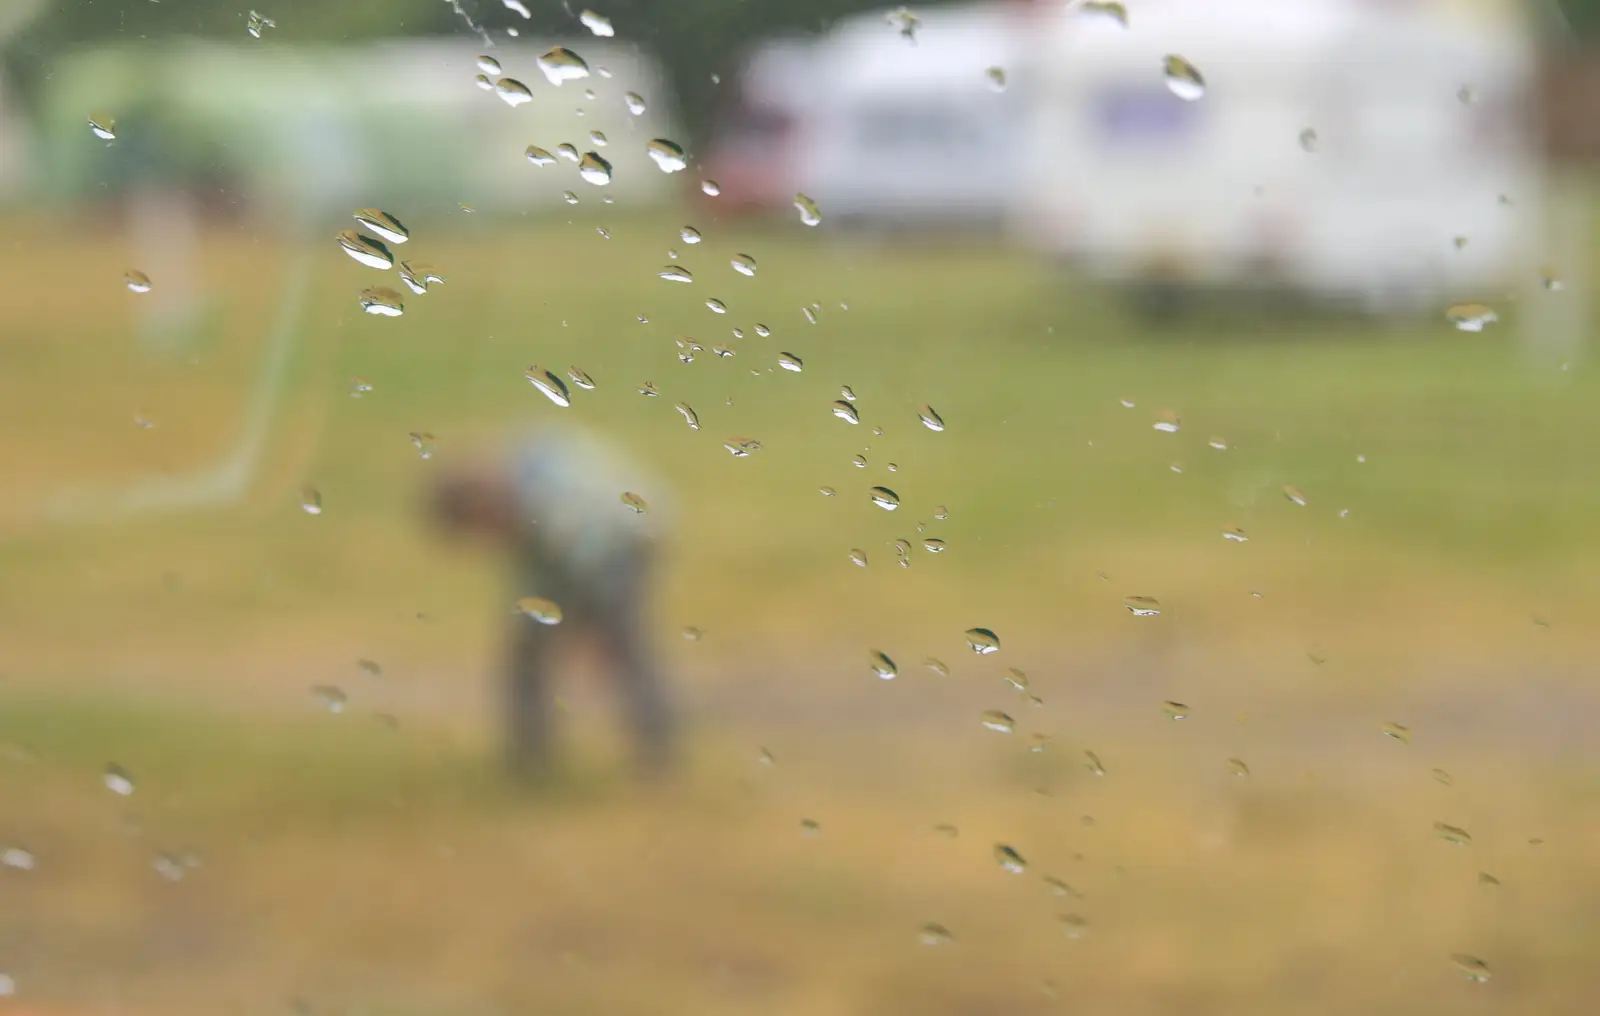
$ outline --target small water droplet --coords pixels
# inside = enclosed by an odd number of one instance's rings
[[[1464,105],[1469,105],[1474,104],[1477,100],[1477,95],[1474,89],[1467,85],[1462,85],[1457,92],[1457,98],[1460,103]]]
[[[611,22],[608,18],[588,9],[583,9],[579,16],[579,21],[597,37],[609,38],[614,36],[615,32]]]
[[[625,506],[637,514],[642,514],[648,511],[648,504],[643,497],[636,493],[630,491],[621,493],[620,499]]]
[[[536,145],[530,144],[525,150],[525,156],[529,162],[536,166],[542,167],[555,164],[557,158],[548,151]]]
[[[356,661],[357,667],[369,676],[377,677],[382,676],[383,671],[381,665],[374,660],[363,658]]]
[[[1246,763],[1242,760],[1238,758],[1228,758],[1227,765],[1231,774],[1237,777],[1246,777],[1250,776],[1250,771]]]
[[[1171,411],[1165,411],[1161,415],[1159,420],[1153,425],[1153,429],[1166,433],[1177,433],[1180,429],[1180,421],[1178,415]]]
[[[417,450],[421,458],[430,459],[436,447],[434,436],[430,433],[414,431],[409,433],[409,438],[412,444]]]
[[[1086,750],[1084,753],[1085,759],[1085,766],[1093,775],[1101,777],[1106,776],[1106,770],[1100,759],[1095,752]]]
[[[948,509],[941,505],[940,506],[936,506],[933,512],[933,518],[937,520],[944,520],[948,518]]]
[[[1015,848],[1005,844],[995,844],[993,851],[994,859],[1004,871],[1014,874],[1023,874],[1027,868],[1027,864],[1025,860]]]
[[[260,39],[265,29],[277,27],[275,21],[262,15],[254,10],[249,10],[247,20],[247,33],[253,38]]]
[[[758,323],[754,326],[754,330],[757,335],[764,338],[771,336],[771,329],[764,324]]]
[[[731,267],[737,272],[746,276],[753,277],[756,273],[757,267],[755,259],[750,255],[742,253],[736,253],[731,260]]]
[[[1464,953],[1453,953],[1450,958],[1452,963],[1467,979],[1477,983],[1487,983],[1491,978],[1491,973],[1488,964],[1480,958]]]
[[[830,486],[823,486],[818,489],[822,495],[826,497],[833,497],[837,495],[837,490]]]
[[[144,272],[130,268],[124,275],[124,281],[128,290],[136,294],[148,293],[152,288],[151,280]]]
[[[1306,496],[1295,487],[1287,485],[1283,487],[1283,493],[1286,499],[1295,505],[1305,507],[1308,503]]]
[[[920,18],[903,6],[885,14],[885,19],[888,24],[897,30],[902,37],[915,44],[915,35],[920,26]]]
[[[646,381],[638,386],[637,390],[639,394],[649,397],[655,397],[659,396],[659,392],[653,382]]]
[[[776,764],[774,755],[767,748],[763,747],[759,750],[758,760],[761,765],[770,767]]]
[[[800,827],[802,835],[808,837],[814,837],[820,835],[820,823],[813,819],[807,818],[801,820]]]
[[[1498,316],[1492,308],[1480,303],[1462,303],[1450,306],[1446,312],[1446,317],[1459,331],[1476,333],[1483,332],[1488,325],[1499,321]]]
[[[923,541],[924,549],[930,553],[943,553],[947,548],[945,541],[937,538],[928,538]]]
[[[702,640],[705,633],[699,628],[692,626],[685,626],[681,631],[681,635],[686,641],[697,642]]]
[[[571,405],[570,393],[565,383],[556,375],[538,365],[528,367],[525,376],[531,384],[557,406],[565,408]]]
[[[658,273],[658,277],[665,280],[682,283],[693,283],[692,273],[686,268],[679,266],[666,266]]]
[[[1441,768],[1435,768],[1431,770],[1432,777],[1439,783],[1445,786],[1449,786],[1453,785],[1453,779],[1447,771]]]
[[[1239,543],[1248,542],[1248,537],[1242,529],[1235,528],[1223,531],[1222,535],[1226,540]]]
[[[552,48],[537,59],[537,65],[548,81],[553,85],[560,86],[566,81],[583,79],[589,76],[590,69],[586,62],[576,53],[564,47],[558,46]]]
[[[980,722],[987,729],[1002,733],[1009,734],[1014,732],[1015,726],[1013,718],[1001,710],[987,710],[980,715]]]
[[[419,295],[426,293],[431,285],[444,283],[445,279],[436,269],[424,263],[402,262],[398,271],[399,278],[414,294]]]
[[[847,401],[840,400],[831,403],[830,408],[833,415],[851,424],[859,424],[859,414],[855,407]]]
[[[624,97],[625,105],[631,115],[640,116],[646,112],[647,106],[644,98],[637,93],[633,92],[627,92]]]
[[[1540,270],[1541,285],[1548,291],[1557,292],[1562,291],[1565,287],[1563,280],[1558,276],[1554,270],[1548,268]]]
[[[1301,148],[1308,153],[1313,153],[1317,150],[1319,142],[1319,138],[1315,129],[1308,127],[1299,132],[1299,143]]]
[[[31,851],[19,846],[12,845],[0,850],[0,866],[22,871],[33,871],[37,864],[37,858]]]
[[[510,106],[515,107],[532,101],[532,94],[530,88],[516,78],[502,77],[495,82],[495,94]]]
[[[864,455],[858,454],[852,458],[852,464],[857,468],[866,468],[868,464],[867,460]]]
[[[401,294],[392,288],[381,286],[365,288],[358,294],[358,304],[365,313],[378,316],[397,317],[403,315],[404,309]]]
[[[503,69],[501,63],[494,57],[487,55],[479,55],[476,59],[476,65],[483,74],[498,78],[503,75]]]
[[[111,141],[116,139],[116,120],[111,116],[99,114],[88,117],[88,125],[94,135],[103,140]]]
[[[999,66],[989,66],[985,72],[985,77],[991,89],[996,92],[1004,92],[1007,87],[1007,75],[1005,69]]]
[[[366,266],[382,270],[393,268],[394,256],[381,241],[366,237],[352,230],[343,230],[336,234],[336,238],[343,250],[353,259]]]
[[[817,226],[821,221],[821,214],[815,201],[803,193],[796,193],[793,204],[799,212],[802,223],[807,226]]]
[[[562,195],[563,199],[570,205],[574,205],[578,204],[580,199],[578,197],[573,191],[564,191]]]
[[[938,413],[930,406],[925,404],[919,410],[919,419],[924,426],[931,431],[940,432],[945,431],[945,423]]]
[[[569,366],[567,374],[569,379],[578,387],[585,390],[593,390],[597,387],[592,377],[576,366]]]
[[[103,783],[108,790],[120,796],[130,796],[135,790],[135,783],[127,771],[117,764],[109,764],[103,772]]]
[[[964,636],[968,645],[976,654],[985,655],[997,652],[1000,648],[1000,639],[991,629],[976,627],[965,631]]]
[[[476,86],[482,90],[491,92],[494,88],[494,84],[490,77],[480,73],[474,76],[473,81]]]
[[[923,665],[930,670],[943,677],[948,677],[950,673],[948,666],[938,659],[932,657],[928,657],[923,660]]]
[[[1083,13],[1096,15],[1109,18],[1116,21],[1124,28],[1128,27],[1128,12],[1124,3],[1119,0],[1085,0],[1080,9]]]
[[[705,303],[708,309],[710,309],[713,313],[726,314],[727,310],[727,306],[722,300],[715,298],[708,298]],[[731,355],[731,351],[726,355]],[[722,349],[727,347],[718,347]]]
[[[720,196],[721,192],[720,185],[714,180],[706,179],[701,181],[701,191],[706,195],[712,197]]]
[[[778,365],[785,370],[798,373],[803,370],[803,362],[797,355],[787,352],[780,352],[777,359]]]
[[[849,558],[852,563],[860,567],[867,567],[868,561],[866,552],[862,549],[858,548],[852,548],[849,553]]]
[[[515,608],[517,612],[543,625],[552,626],[561,623],[564,617],[562,609],[554,600],[537,596],[525,596],[515,601]]]
[[[569,142],[564,142],[557,145],[556,152],[558,156],[576,164],[581,163],[581,156],[576,146]]]
[[[1196,101],[1206,94],[1206,84],[1199,70],[1192,64],[1181,56],[1169,53],[1163,60],[1163,72],[1168,90],[1177,97],[1186,101]]]
[[[669,139],[657,138],[649,141],[646,146],[646,152],[664,173],[674,173],[684,170],[687,165],[687,159],[683,148]]]
[[[900,504],[899,496],[892,490],[886,487],[876,486],[869,489],[869,497],[872,502],[881,508],[892,511],[898,508]],[[861,464],[865,465],[864,458]]]
[[[929,921],[924,923],[919,930],[918,937],[921,944],[928,947],[942,947],[951,945],[954,939],[952,934],[946,927],[936,922]]]
[[[1387,722],[1380,725],[1379,729],[1381,733],[1404,744],[1411,744],[1411,732],[1409,727],[1393,722]]]
[[[1189,708],[1185,703],[1169,700],[1163,703],[1163,710],[1168,717],[1173,720],[1182,720],[1188,717],[1189,713]]]
[[[1435,822],[1433,828],[1436,835],[1440,838],[1454,845],[1463,846],[1472,844],[1472,837],[1465,829],[1442,822]]]
[[[886,654],[879,650],[872,650],[869,655],[869,664],[873,672],[882,680],[892,680],[898,676],[898,669],[893,660]]]
[[[320,493],[313,487],[307,486],[301,492],[301,508],[309,515],[320,515],[323,511],[322,499]]]
[[[676,411],[682,416],[691,430],[698,431],[701,427],[698,416],[692,408],[686,403],[679,403],[676,407]]]
[[[395,218],[382,210],[367,207],[353,212],[353,217],[358,224],[379,236],[383,240],[393,244],[404,244],[409,238],[409,230]]]
[[[321,708],[330,713],[337,714],[341,713],[345,710],[348,699],[347,694],[338,686],[326,684],[321,684],[311,687],[311,694]]]
[[[603,186],[610,184],[612,179],[612,164],[595,152],[590,151],[584,153],[579,164],[579,173],[581,178],[592,185]]]
[[[726,439],[724,446],[735,458],[748,457],[762,449],[763,445],[759,440],[736,437]]]
[[[1150,617],[1159,616],[1162,609],[1160,603],[1155,598],[1144,596],[1126,596],[1124,600],[1124,605],[1135,617]]]
[[[1477,878],[1478,884],[1486,886],[1498,886],[1502,885],[1501,880],[1489,873],[1484,871],[1480,871]]]

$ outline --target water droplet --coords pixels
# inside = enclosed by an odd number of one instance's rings
[[[849,553],[849,558],[852,563],[860,567],[867,567],[868,563],[867,554],[863,549],[857,548],[852,548]]]
[[[16,981],[12,975],[0,972],[0,998],[6,998],[13,997],[16,992]]]
[[[919,408],[919,419],[926,428],[935,432],[941,432],[945,430],[945,422],[931,406],[925,404]]]
[[[502,77],[495,82],[495,92],[507,105],[515,107],[532,101],[532,94],[530,89],[522,82],[514,78]]]
[[[933,512],[933,518],[937,520],[944,520],[948,518],[948,509],[941,505],[940,506],[936,506]]]
[[[1069,939],[1079,940],[1088,934],[1089,919],[1074,913],[1059,916],[1058,920],[1064,932]]]
[[[938,659],[932,657],[928,657],[923,660],[923,665],[935,673],[943,677],[948,677],[950,673],[948,666]]]
[[[434,437],[430,432],[409,432],[409,439],[418,452],[421,458],[430,459],[436,446]]]
[[[724,447],[735,457],[748,457],[762,449],[763,445],[759,440],[736,437],[725,440]]]
[[[1161,612],[1161,605],[1155,598],[1143,596],[1126,596],[1124,600],[1124,605],[1135,617],[1150,617],[1159,616]]]
[[[249,10],[247,20],[247,32],[252,38],[260,39],[265,29],[277,27],[275,21],[262,15],[254,10]]]
[[[564,142],[557,145],[557,155],[575,164],[581,162],[581,157],[575,145],[568,142]]]
[[[579,21],[597,37],[609,38],[615,35],[614,29],[609,19],[589,9],[584,9],[579,16]]]
[[[771,329],[763,323],[758,323],[754,326],[754,330],[757,335],[761,337],[770,337],[771,333]]]
[[[1498,322],[1498,316],[1494,310],[1482,303],[1463,303],[1450,306],[1446,312],[1446,317],[1459,331],[1477,333],[1482,332],[1490,324]]]
[[[564,191],[562,197],[570,205],[575,205],[579,203],[579,199],[575,193],[571,191]]]
[[[559,624],[563,619],[563,610],[554,600],[537,596],[527,596],[518,599],[515,603],[515,608],[518,613],[544,625],[551,626]]]
[[[928,538],[923,541],[924,549],[930,553],[941,553],[948,549],[944,540],[936,538]]]
[[[1453,244],[1457,250],[1464,250],[1469,243],[1469,238],[1463,235],[1459,235],[1453,238]]]
[[[800,827],[802,835],[808,837],[814,837],[820,835],[820,823],[813,819],[808,818],[801,820]]]
[[[1250,770],[1244,761],[1238,758],[1228,758],[1227,765],[1231,774],[1237,777],[1246,777],[1250,776]]]
[[[936,922],[929,921],[924,923],[919,930],[918,937],[921,944],[928,947],[943,947],[953,944],[953,935],[946,927]]]
[[[638,116],[643,114],[647,111],[647,106],[643,97],[634,92],[627,92],[624,97],[625,105],[631,115]]]
[[[1381,733],[1404,744],[1411,744],[1411,732],[1409,727],[1393,722],[1387,722],[1380,725],[1379,729]]]
[[[680,633],[686,641],[697,642],[702,640],[705,633],[699,628],[692,626],[687,626],[682,629]]]
[[[357,377],[351,378],[351,385],[350,394],[351,398],[359,399],[365,394],[373,390],[373,386],[363,378]]]
[[[706,305],[713,313],[724,314],[728,311],[726,305],[722,300],[715,298],[707,298]],[[722,349],[727,347],[718,347]],[[727,355],[731,355],[731,351]]]
[[[885,18],[888,24],[896,29],[901,36],[911,42],[915,43],[915,35],[920,26],[920,18],[903,6],[885,14]]]
[[[19,846],[6,846],[0,853],[0,866],[6,867],[21,871],[31,871],[36,867],[37,858],[31,851]]]
[[[1498,886],[1503,885],[1499,879],[1488,872],[1480,871],[1478,874],[1478,884],[1486,886]]]
[[[793,204],[799,212],[802,223],[807,226],[817,226],[821,220],[821,214],[815,201],[803,193],[797,193],[794,199]]]
[[[343,712],[347,704],[347,694],[336,685],[320,684],[311,687],[311,694],[321,708],[330,713],[338,714]]]
[[[1304,507],[1308,502],[1306,496],[1294,486],[1283,486],[1283,493],[1287,500],[1296,505]]]
[[[431,284],[443,284],[445,279],[437,270],[423,263],[402,262],[398,272],[400,280],[415,294],[421,295],[427,292]]]
[[[525,375],[532,385],[559,407],[568,408],[571,403],[569,390],[564,382],[553,373],[537,365],[529,367]]]
[[[531,12],[521,0],[501,0],[502,4],[505,8],[518,14],[525,19],[531,19]],[[515,29],[508,29],[508,33],[515,37]]]
[[[1206,90],[1206,84],[1199,70],[1180,55],[1171,54],[1164,57],[1163,68],[1167,88],[1176,96],[1186,101],[1194,101],[1204,97]]]
[[[1434,768],[1431,772],[1434,779],[1441,784],[1445,786],[1449,786],[1453,785],[1453,779],[1449,773],[1441,768]]]
[[[988,655],[1000,650],[1000,641],[995,632],[986,628],[976,627],[965,631],[964,636],[970,648],[979,655]]]
[[[1003,679],[1014,689],[1020,692],[1026,691],[1029,686],[1029,680],[1025,672],[1017,668],[1013,667],[1007,669],[1002,675]]]
[[[120,796],[129,796],[135,791],[135,784],[132,778],[121,766],[114,764],[109,764],[103,772],[103,782],[107,789]]]
[[[301,492],[301,507],[309,515],[320,515],[323,511],[322,501],[320,493],[313,487],[307,486]]]
[[[1087,750],[1084,752],[1085,760],[1085,766],[1094,776],[1104,777],[1106,774],[1106,770],[1100,759],[1095,752]]]
[[[363,289],[358,296],[359,307],[368,314],[391,317],[401,316],[404,310],[401,294],[392,288],[380,286]]]
[[[692,408],[686,403],[679,403],[676,407],[677,412],[682,415],[685,421],[691,430],[699,431],[701,427],[698,416]]]
[[[356,661],[357,668],[370,676],[376,677],[381,676],[383,672],[380,664],[374,660],[362,658]]]
[[[752,278],[756,273],[757,267],[755,259],[750,254],[736,253],[731,260],[731,266],[736,272]]]
[[[1308,153],[1312,153],[1316,151],[1319,143],[1319,138],[1315,129],[1308,127],[1299,132],[1299,143],[1303,150]]]
[[[578,80],[588,77],[590,72],[589,66],[578,54],[564,47],[556,46],[537,58],[537,65],[548,81],[557,87],[570,80]]]
[[[818,489],[822,495],[828,497],[833,497],[837,495],[837,490],[830,486],[823,486]]]
[[[111,141],[116,139],[116,120],[109,116],[96,114],[88,117],[88,125],[94,135],[103,140]]]
[[[1163,703],[1163,710],[1170,719],[1175,720],[1182,720],[1188,717],[1189,713],[1189,708],[1185,703],[1169,700]]]
[[[594,390],[596,385],[592,378],[585,372],[576,366],[569,366],[567,374],[569,379],[578,387],[585,390]]]
[[[481,73],[474,76],[473,81],[476,86],[485,91],[492,91],[494,87],[493,81],[487,76]]]
[[[659,278],[669,281],[685,283],[692,283],[693,279],[692,273],[688,269],[678,266],[667,266],[657,273]]]
[[[1002,733],[1009,734],[1014,732],[1015,726],[1013,718],[1001,710],[987,710],[980,715],[980,721],[985,728]]]
[[[1463,846],[1472,844],[1472,837],[1466,830],[1443,822],[1435,822],[1433,828],[1436,835],[1440,838],[1454,845]]]
[[[659,392],[653,382],[645,381],[637,389],[639,394],[649,397],[655,397],[659,396]]]
[[[1491,979],[1491,973],[1488,964],[1480,958],[1464,953],[1453,953],[1450,958],[1451,962],[1469,980],[1479,983],[1485,983]]]
[[[1208,446],[1216,450],[1225,451],[1229,448],[1225,439],[1219,436],[1214,435],[1208,441]]]
[[[536,145],[530,145],[526,149],[524,154],[528,161],[534,165],[541,167],[555,164],[556,158],[548,151]]]
[[[649,140],[646,146],[646,152],[664,173],[674,173],[684,170],[687,165],[687,159],[683,148],[671,140],[660,138]]]
[[[841,400],[832,403],[830,407],[833,415],[851,424],[859,424],[859,414],[855,407],[849,402]]]
[[[476,59],[476,65],[482,73],[497,78],[503,75],[503,69],[501,64],[496,58],[486,55],[479,55]]]
[[[1171,411],[1166,411],[1161,414],[1159,421],[1153,424],[1153,429],[1166,433],[1177,433],[1180,429],[1180,421],[1178,415]]]
[[[1462,85],[1458,90],[1456,94],[1459,102],[1464,105],[1469,105],[1474,104],[1477,100],[1476,91],[1467,85]]]
[[[1540,271],[1541,285],[1548,291],[1557,292],[1562,291],[1565,287],[1563,280],[1556,274],[1554,270],[1546,268]]]
[[[886,487],[876,486],[869,489],[869,497],[872,502],[881,508],[892,511],[898,508],[900,503],[899,496],[892,490]],[[863,459],[861,464],[866,465]]]
[[[818,323],[818,316],[814,309],[810,307],[801,307],[804,316],[809,323],[814,325]]]
[[[1118,22],[1123,28],[1127,28],[1129,23],[1126,5],[1118,0],[1085,0],[1080,9],[1083,13],[1107,17]]]
[[[898,676],[898,669],[893,660],[886,654],[878,650],[872,650],[869,655],[869,664],[873,672],[882,680],[892,680]]]
[[[136,294],[148,293],[152,288],[151,280],[144,272],[130,268],[124,275],[124,281],[128,290]]]
[[[995,844],[993,851],[994,859],[1004,871],[1014,874],[1021,874],[1025,872],[1027,867],[1026,861],[1015,848],[1005,844]]]
[[[775,766],[775,758],[768,748],[762,747],[759,752],[758,760],[763,766]]]
[[[579,173],[581,178],[592,185],[603,186],[610,184],[612,177],[612,165],[596,152],[590,151],[584,153],[579,165]]]
[[[341,247],[353,259],[366,266],[382,270],[386,270],[393,267],[394,261],[393,255],[382,242],[359,234],[353,230],[342,230],[335,236]]]
[[[642,514],[648,511],[648,504],[643,497],[636,493],[632,492],[624,492],[620,495],[620,499],[625,506],[637,514]]]
[[[396,244],[406,243],[409,238],[409,230],[394,217],[378,209],[368,208],[356,211],[353,215],[356,222],[389,243]]]
[[[706,179],[701,181],[701,189],[704,194],[711,197],[716,197],[721,195],[720,185],[714,180]]]
[[[864,455],[858,454],[852,458],[852,464],[858,468],[867,468],[868,463]]]
[[[680,238],[685,244],[692,245],[702,242],[703,236],[698,230],[691,226],[685,225],[680,231]]]
[[[999,66],[989,66],[985,72],[985,77],[991,89],[996,92],[1005,92],[1007,85],[1007,75],[1005,69]]]

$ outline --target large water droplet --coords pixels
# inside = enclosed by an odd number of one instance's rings
[[[1199,70],[1182,56],[1171,54],[1164,57],[1163,68],[1167,88],[1177,97],[1186,101],[1194,101],[1204,97],[1206,90],[1206,84]]]
[[[131,269],[124,274],[124,281],[128,290],[137,294],[148,293],[152,288],[152,283],[148,275],[139,270]]]
[[[669,281],[685,283],[692,283],[693,277],[689,269],[674,265],[663,268],[658,274],[659,278]]]
[[[715,298],[708,298],[705,303],[708,309],[717,314],[727,314],[727,307],[723,300]],[[722,355],[732,355],[731,349],[728,353]]]
[[[869,489],[869,497],[872,502],[881,508],[892,511],[898,508],[900,503],[899,496],[892,490],[886,487],[876,486]]]
[[[565,408],[570,406],[570,393],[565,383],[553,373],[537,365],[529,367],[525,376],[532,385],[558,406]]]
[[[590,151],[583,154],[579,167],[580,178],[596,186],[604,186],[610,184],[612,177],[612,165],[596,152]]]
[[[532,101],[532,94],[530,89],[518,79],[507,77],[502,77],[495,82],[495,93],[509,106],[516,107]]]
[[[543,625],[558,625],[563,619],[563,610],[554,600],[537,596],[527,596],[518,599],[515,604],[517,612]]]
[[[833,415],[851,424],[859,424],[859,414],[856,408],[847,401],[840,400],[832,403],[831,408]]]
[[[392,254],[382,242],[362,235],[352,230],[343,230],[336,233],[336,238],[342,249],[353,259],[366,266],[382,270],[393,268],[394,258]]]
[[[796,193],[793,204],[799,212],[802,223],[807,226],[817,226],[821,220],[821,213],[815,201],[803,193]]]
[[[679,403],[676,407],[677,412],[682,415],[690,429],[697,431],[701,429],[699,418],[693,409],[686,403]]]
[[[1162,708],[1166,715],[1171,719],[1176,721],[1186,719],[1190,713],[1189,706],[1181,702],[1172,700],[1168,700],[1163,702]]]
[[[1025,860],[1015,848],[1005,844],[996,844],[993,850],[995,860],[1004,871],[1014,874],[1023,874],[1027,868],[1027,864]]]
[[[558,86],[569,80],[578,80],[588,77],[590,72],[588,65],[578,54],[564,47],[556,46],[537,58],[537,65],[547,79],[552,84]]]
[[[395,218],[387,213],[375,208],[367,208],[356,211],[353,215],[354,219],[359,224],[389,243],[396,244],[406,243],[409,238],[409,230]]]
[[[610,20],[592,10],[584,9],[579,16],[580,21],[594,36],[608,38],[613,37],[615,32]]]
[[[919,419],[926,428],[935,432],[941,432],[945,430],[945,423],[936,411],[930,405],[923,405],[919,410]]]
[[[869,664],[872,670],[881,680],[892,680],[898,676],[898,669],[893,660],[886,654],[878,650],[872,650],[869,655]]]
[[[674,173],[685,169],[687,165],[686,155],[683,148],[671,140],[660,138],[649,140],[646,146],[646,152],[664,173]]]
[[[392,288],[381,286],[376,286],[361,290],[357,301],[362,310],[368,314],[380,316],[393,317],[401,316],[404,310],[401,294]]]
[[[743,275],[753,277],[756,273],[757,267],[755,259],[750,254],[736,253],[731,260],[731,268]]]
[[[536,145],[529,145],[525,151],[525,156],[533,165],[542,167],[555,164],[556,158],[548,151]]]
[[[568,378],[578,387],[585,390],[593,390],[597,387],[591,376],[576,366],[569,366],[567,373]]]
[[[798,373],[803,370],[803,362],[797,355],[787,352],[780,352],[777,359],[778,365],[785,370]]]
[[[980,714],[980,722],[985,728],[1002,733],[1009,734],[1014,732],[1015,726],[1013,718],[1005,712],[998,710],[989,710]]]
[[[96,114],[88,117],[88,124],[91,131],[98,138],[109,141],[117,139],[115,118],[101,114]]]
[[[979,655],[987,655],[1000,651],[1000,640],[995,632],[986,628],[976,627],[965,631],[964,636],[970,648]]]
[[[624,97],[625,105],[631,115],[638,116],[642,115],[647,111],[647,106],[644,98],[637,93],[633,92],[627,92]]]
[[[476,59],[476,65],[483,74],[497,78],[503,75],[503,69],[501,63],[494,57],[487,55],[479,55]]]

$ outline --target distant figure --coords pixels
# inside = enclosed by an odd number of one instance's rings
[[[551,675],[558,650],[585,635],[596,639],[623,695],[641,770],[653,776],[671,767],[674,745],[673,717],[647,632],[646,603],[658,516],[654,508],[640,513],[623,501],[623,493],[632,493],[649,500],[658,490],[609,446],[578,430],[546,429],[519,444],[497,465],[461,468],[441,474],[432,493],[432,514],[445,531],[487,538],[510,553],[514,585],[506,606],[513,614],[503,707],[513,775],[524,778],[550,768],[552,713]],[[554,625],[512,605],[529,597],[541,597],[560,606],[560,620]]]

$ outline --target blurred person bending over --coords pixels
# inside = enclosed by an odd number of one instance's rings
[[[657,500],[659,490],[636,467],[599,439],[573,428],[548,428],[528,436],[498,461],[444,471],[433,486],[431,510],[435,522],[448,532],[482,537],[510,554],[514,586],[508,603],[535,596],[554,601],[562,615],[558,623],[541,622],[528,611],[514,610],[503,703],[509,763],[515,777],[529,777],[550,768],[552,713],[551,673],[557,652],[586,636],[596,641],[623,697],[640,767],[649,776],[669,770],[674,757],[674,721],[661,674],[651,649],[647,621],[647,586],[659,524],[659,506],[636,512],[621,499],[629,491]]]

